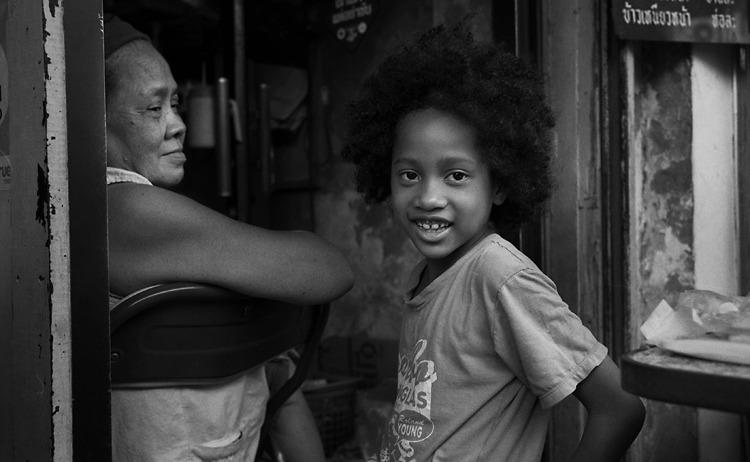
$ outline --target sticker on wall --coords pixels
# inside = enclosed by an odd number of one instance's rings
[[[331,0],[330,22],[330,26],[338,42],[342,44],[348,51],[353,53],[357,48],[364,36],[368,31],[376,14],[379,9],[379,0]]]
[[[0,149],[0,191],[5,190],[10,190],[11,184],[11,172],[10,157],[4,152]]]
[[[5,53],[1,44],[0,47],[0,126],[5,119],[8,107],[8,65]]]

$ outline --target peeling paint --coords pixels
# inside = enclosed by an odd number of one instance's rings
[[[37,198],[36,221],[46,228],[47,224],[47,214],[49,202],[49,184],[45,170],[39,165],[37,165]]]
[[[642,134],[642,173],[643,177],[642,208],[639,213],[641,277],[644,282],[644,310],[650,311],[654,302],[651,297],[659,292],[660,298],[672,299],[680,292],[694,285],[693,227],[693,200],[691,152],[692,124],[690,105],[690,71],[689,48],[684,47],[675,52],[667,47],[654,47],[652,59],[644,59],[644,73],[639,102],[639,128]]]
[[[694,206],[692,171],[692,124],[690,67],[690,45],[658,43],[643,47],[640,72],[636,77],[635,112],[635,133],[633,137],[640,140],[636,154],[639,174],[642,178],[639,203],[635,204],[638,248],[634,250],[638,253],[637,284],[640,300],[633,300],[639,311],[637,318],[645,320],[662,298],[674,306],[680,293],[695,287],[694,228],[693,218]],[[646,401],[648,417],[643,429],[642,454],[648,455],[646,460],[694,460],[697,453],[695,417],[692,410]]]
[[[50,16],[54,18],[55,16],[56,11],[59,6],[59,0],[48,0],[50,15]]]

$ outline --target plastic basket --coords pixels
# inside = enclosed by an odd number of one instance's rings
[[[331,455],[338,447],[350,439],[354,433],[355,426],[356,388],[362,379],[358,377],[327,376],[307,382],[303,388],[303,393],[311,410],[322,440],[324,449],[327,456]]]

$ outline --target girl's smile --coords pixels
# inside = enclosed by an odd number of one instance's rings
[[[444,237],[450,228],[451,224],[445,221],[427,220],[414,220],[413,222],[417,228],[422,240],[426,242],[437,242]]]

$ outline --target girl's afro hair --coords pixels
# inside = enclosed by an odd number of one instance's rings
[[[365,80],[361,97],[348,105],[348,140],[341,155],[356,166],[357,189],[368,202],[384,202],[390,197],[390,178],[393,141],[400,122],[411,112],[431,108],[447,112],[467,122],[476,129],[478,146],[493,177],[508,197],[502,205],[493,207],[490,219],[497,229],[513,228],[534,218],[551,192],[551,130],[554,124],[552,113],[546,102],[541,78],[530,66],[500,46],[475,41],[464,21],[452,28],[441,26],[430,29],[413,43],[403,46],[383,61],[372,75]]]

